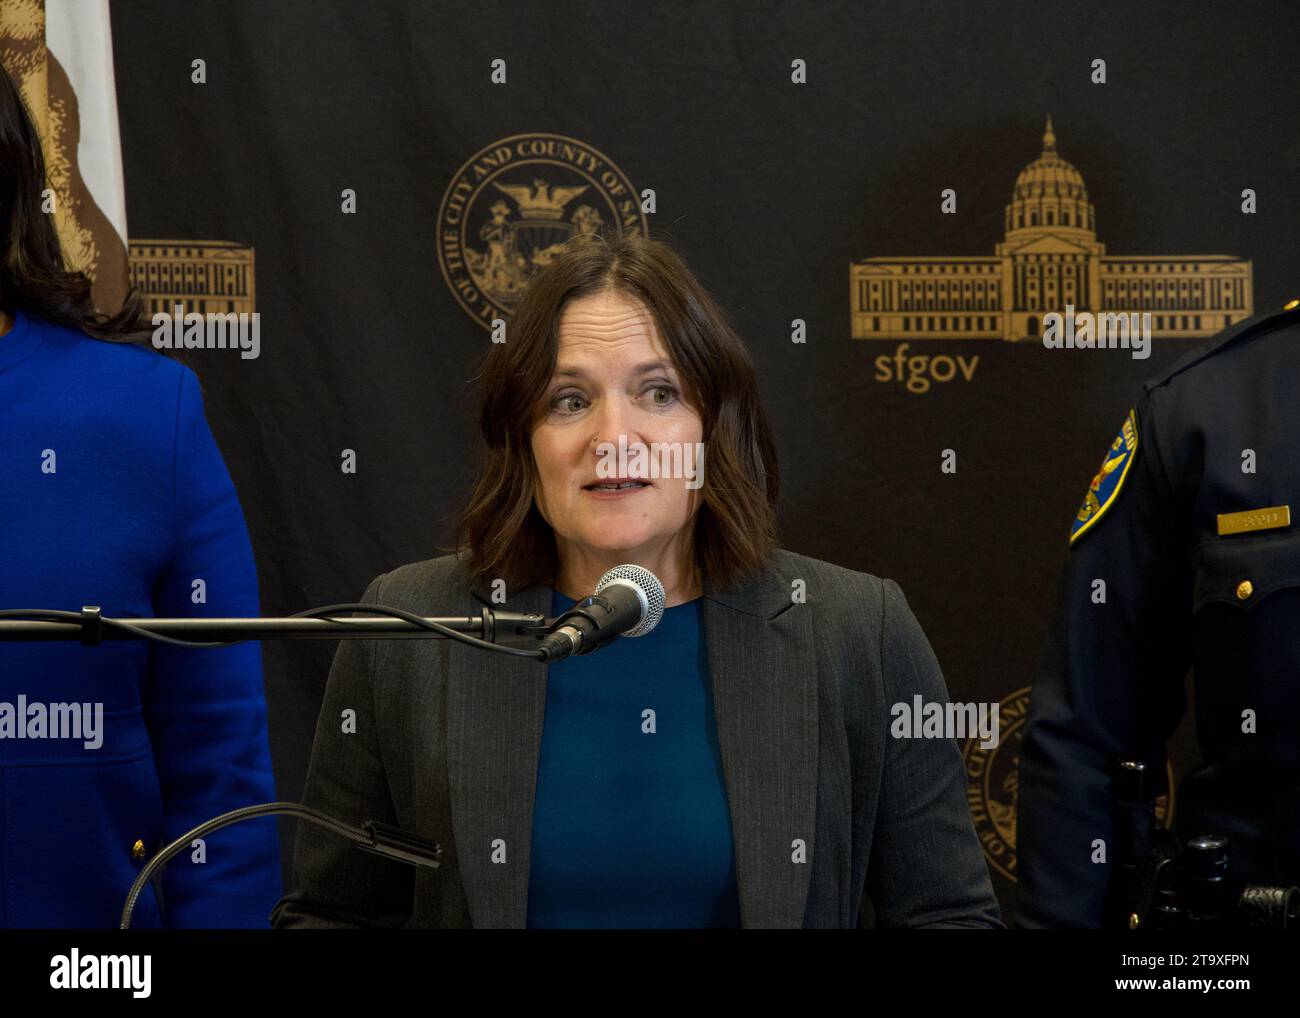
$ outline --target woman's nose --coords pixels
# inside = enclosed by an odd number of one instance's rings
[[[597,444],[610,443],[617,446],[620,436],[627,436],[627,441],[632,442],[635,437],[629,430],[632,426],[632,410],[625,398],[618,396],[602,400],[597,411],[595,421]]]

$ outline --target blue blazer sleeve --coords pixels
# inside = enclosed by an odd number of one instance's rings
[[[225,648],[195,649],[153,643],[143,699],[163,800],[165,840],[169,842],[198,824],[228,810],[274,800],[260,644],[253,641]],[[154,591],[157,616],[256,616],[259,612],[258,582],[250,540],[234,486],[205,419],[197,377],[184,367],[179,385],[173,467],[173,553]],[[269,913],[282,893],[277,826],[272,816],[221,829],[173,859],[166,868],[163,884],[167,924],[174,927],[269,927]]]

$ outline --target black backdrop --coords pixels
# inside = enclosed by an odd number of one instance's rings
[[[1149,361],[1118,351],[1046,351],[1039,342],[914,340],[912,353],[980,356],[976,375],[915,393],[876,378],[875,359],[903,342],[851,338],[849,270],[855,260],[881,256],[990,256],[1003,237],[1003,216],[1017,173],[1039,155],[1049,113],[1061,155],[1083,174],[1107,253],[1155,256],[1219,253],[1250,261],[1256,312],[1296,295],[1295,237],[1300,234],[1297,15],[1294,4],[808,4],[157,2],[114,0],[112,17],[131,238],[230,242],[253,251],[262,354],[252,361],[220,349],[182,354],[203,380],[208,416],[240,494],[258,557],[266,614],[356,598],[374,574],[439,552],[471,475],[474,434],[467,381],[489,337],[455,297],[437,255],[443,195],[474,154],[516,134],[564,135],[598,151],[639,191],[654,188],[658,209],[645,220],[654,235],[671,241],[732,316],[753,355],[780,447],[782,543],[796,551],[898,580],[934,645],[955,700],[999,700],[1030,684],[1075,507],[1142,382],[1191,347],[1188,339],[1159,339]],[[299,798],[333,644],[267,644],[267,683],[279,797]],[[1004,801],[1002,837],[988,848],[1005,905],[1014,868]],[[957,215],[940,213],[942,189],[956,190]],[[1258,213],[1242,214],[1242,189],[1258,192]],[[957,451],[957,473],[940,472],[941,450]],[[807,61],[807,84],[791,83],[792,60]],[[807,343],[790,342],[794,318],[807,321]],[[341,213],[342,189],[356,190],[356,214]],[[357,473],[340,470],[342,450],[356,450]],[[206,61],[206,84],[190,80],[195,58]],[[1106,84],[1091,81],[1096,58],[1106,60]],[[490,80],[496,59],[505,60],[506,84]]]

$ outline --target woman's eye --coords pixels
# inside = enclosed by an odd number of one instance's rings
[[[652,395],[652,401],[658,406],[666,406],[671,404],[675,399],[677,395],[676,389],[671,386],[663,385],[652,386],[651,392],[655,394],[664,393],[666,398],[662,400],[658,399],[656,395]]]
[[[571,401],[578,401],[579,404],[585,403],[585,399],[581,394],[573,393],[570,393],[558,396],[552,401],[553,408],[564,414],[570,414],[575,413],[582,409],[582,405],[574,406]]]

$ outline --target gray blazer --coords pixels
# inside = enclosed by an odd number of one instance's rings
[[[890,706],[919,694],[929,703],[948,699],[939,665],[896,583],[779,549],[762,576],[728,592],[704,586],[702,617],[734,844],[742,927],[857,927],[865,888],[880,926],[1001,927],[999,909],[968,809],[963,761],[953,740],[892,738]],[[274,927],[442,927],[523,928],[526,921],[533,805],[546,697],[547,667],[530,660],[482,651],[451,640],[341,641],[327,682],[303,802],[349,822],[384,821],[442,844],[441,868],[417,868],[373,855],[314,825],[298,823],[292,888],[270,915]],[[477,614],[482,606],[550,615],[550,587],[543,585],[514,592],[506,605],[492,605],[487,588],[471,587],[462,560],[449,555],[401,567],[372,581],[363,598],[427,616]],[[355,710],[355,733],[344,734],[342,714]],[[805,602],[792,599],[793,581],[805,581]],[[506,861],[493,861],[502,841]]]

